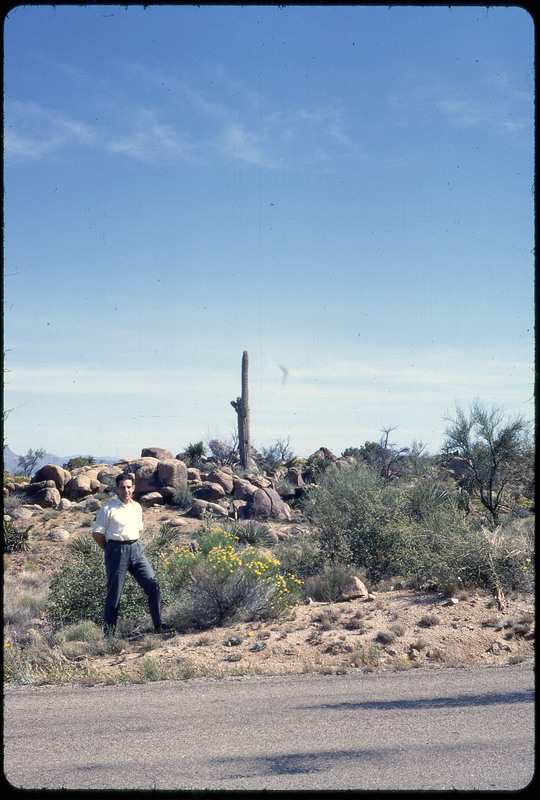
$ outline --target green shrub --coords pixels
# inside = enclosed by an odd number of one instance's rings
[[[32,523],[25,528],[19,528],[17,524],[12,520],[4,520],[3,524],[4,544],[4,553],[22,552],[30,550],[31,542],[30,532],[33,527]]]
[[[455,593],[458,587],[467,586],[479,587],[494,591],[499,587],[505,590],[520,589],[528,591],[534,586],[533,546],[519,539],[512,528],[493,530],[479,526],[456,510],[452,514],[446,510],[430,520],[402,522],[395,524],[392,536],[394,546],[390,559],[395,574],[401,574],[411,579],[414,585],[419,585],[429,578],[437,578],[442,591],[448,595]]]
[[[326,561],[326,554],[321,549],[316,538],[308,534],[292,538],[279,542],[273,547],[273,551],[279,561],[284,571],[293,574],[304,582],[310,577],[315,575],[321,571]]]
[[[198,466],[206,455],[206,450],[204,442],[200,441],[195,443],[191,443],[186,447],[184,455],[187,463],[191,466]]]
[[[266,523],[253,520],[246,520],[248,521],[235,523],[229,529],[230,533],[232,534],[239,544],[246,544],[254,546],[268,546],[272,544],[273,540],[270,526]]]
[[[268,551],[248,545],[239,549],[237,539],[232,532],[221,528],[202,530],[196,551],[186,546],[176,548],[164,556],[163,563],[169,584],[177,595],[178,599],[169,615],[169,620],[182,629],[193,627],[205,628],[239,619],[247,619],[277,615],[288,611],[298,602],[301,582],[293,575],[284,571],[279,561]]]
[[[448,595],[465,585],[487,588],[491,591],[514,589],[532,590],[534,584],[534,539],[531,522],[514,518],[511,522],[492,528],[482,527],[471,514],[469,518],[460,506],[458,494],[443,484],[421,480],[403,490],[398,484],[388,487],[370,468],[360,467],[343,470],[329,469],[318,486],[310,489],[304,512],[313,526],[322,549],[330,561],[356,565],[365,568],[368,579],[376,582],[400,574],[412,587],[432,578],[437,579]]]
[[[246,578],[241,570],[236,570],[226,577],[218,570],[208,563],[201,563],[193,569],[179,608],[181,613],[171,617],[179,628],[197,628],[204,629],[246,619],[262,616],[267,610],[266,598],[261,583],[255,580]]]
[[[4,603],[4,624],[16,626],[31,624],[32,620],[41,615],[47,604],[49,590],[47,578],[40,573],[29,572],[24,570],[14,575],[4,575],[3,599]]]
[[[67,627],[63,630],[63,638],[65,642],[69,642],[80,641],[80,642],[91,641],[101,639],[102,635],[101,628],[94,622],[90,620],[83,620],[83,621]]]
[[[71,458],[68,462],[63,465],[63,468],[69,471],[78,468],[85,466],[90,466],[95,464],[95,459],[91,456],[84,457],[84,456],[77,457]]]
[[[383,482],[377,474],[362,465],[340,470],[333,468],[326,470],[318,486],[310,491],[303,511],[315,528],[320,545],[330,560],[357,565],[365,568],[370,578],[376,580],[389,575],[389,557],[392,550],[392,543],[389,533],[389,522],[399,514],[397,492]]]
[[[352,568],[348,565],[337,563],[333,563],[324,566],[322,570],[316,574],[306,579],[304,583],[304,592],[305,596],[310,597],[317,602],[326,602],[333,603],[341,600],[341,591],[349,578],[353,573]]]
[[[185,487],[174,494],[174,495],[171,501],[172,505],[176,506],[185,511],[191,510],[193,499],[193,493],[189,487]]]
[[[453,492],[448,487],[443,484],[429,480],[424,479],[419,481],[411,487],[407,489],[404,495],[405,506],[404,508],[405,512],[414,519],[419,520],[427,519],[437,514],[441,507],[457,502]]]
[[[197,553],[187,545],[182,545],[173,549],[163,557],[162,564],[166,577],[173,595],[178,595],[187,583],[190,575],[190,570],[204,559],[204,554],[201,549]]]

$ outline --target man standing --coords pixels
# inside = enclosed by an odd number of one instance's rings
[[[143,528],[142,506],[132,499],[135,487],[133,475],[127,473],[116,476],[117,498],[104,505],[98,512],[92,531],[93,538],[105,552],[105,563],[107,578],[107,592],[104,611],[104,634],[114,635],[121,595],[128,570],[147,595],[149,609],[156,632],[162,632],[160,590],[155,574],[146,556],[139,536]]]

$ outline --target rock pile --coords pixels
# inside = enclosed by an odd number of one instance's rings
[[[138,459],[122,459],[112,465],[102,463],[78,467],[70,470],[51,464],[40,467],[29,484],[7,483],[4,491],[8,493],[23,492],[23,502],[34,504],[44,508],[57,508],[64,510],[74,503],[100,502],[94,495],[114,490],[117,475],[130,472],[135,478],[135,499],[145,506],[176,504],[179,494],[189,489],[191,493],[191,515],[202,519],[209,511],[215,515],[237,519],[250,519],[291,521],[291,510],[286,500],[299,495],[313,479],[313,465],[320,460],[329,460],[339,466],[344,459],[337,459],[327,448],[321,448],[308,459],[308,465],[284,467],[274,473],[255,472],[242,476],[235,473],[232,466],[222,462],[229,459],[231,454],[225,451],[220,442],[213,442],[213,452],[219,451],[221,458],[215,457],[208,459],[203,469],[186,464],[183,453],[175,456],[168,450],[156,447],[143,448]],[[278,480],[287,487],[277,491]]]

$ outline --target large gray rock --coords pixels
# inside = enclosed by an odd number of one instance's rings
[[[220,461],[231,461],[234,457],[235,452],[233,448],[227,445],[219,440],[211,440],[208,445],[211,451],[216,458]]]
[[[161,493],[157,491],[146,493],[139,497],[139,501],[143,506],[147,507],[151,507],[157,505],[164,505],[164,499]]]
[[[136,468],[135,475],[135,488],[134,497],[137,499],[143,495],[152,492],[157,491],[158,487],[157,472],[159,461],[154,458],[147,458]]]
[[[39,493],[43,490],[51,488],[57,488],[53,480],[43,480],[27,484],[26,488],[25,493],[33,498]]]
[[[345,601],[361,598],[368,598],[368,591],[364,583],[356,576],[351,576],[344,585],[341,592],[342,599]]]
[[[304,481],[302,475],[302,470],[297,467],[293,467],[288,469],[286,475],[286,479],[291,483],[294,488],[300,488],[304,486]]]
[[[198,498],[194,498],[190,512],[191,515],[199,519],[204,519],[207,515],[211,513],[217,516],[224,517],[228,517],[228,511],[218,504],[206,501]]]
[[[101,485],[97,480],[84,473],[80,473],[71,478],[65,488],[65,493],[69,500],[75,500],[93,493],[93,491],[98,491]]]
[[[34,483],[38,483],[42,481],[47,481],[52,480],[57,488],[61,493],[64,491],[65,487],[72,477],[69,471],[57,465],[47,464],[40,468],[34,475],[32,481]]]
[[[267,519],[271,519],[281,521],[291,521],[291,514],[289,506],[284,502],[276,490],[269,488],[260,488],[256,490],[248,504],[248,513],[251,518],[262,520]]]
[[[70,538],[70,533],[66,528],[57,527],[50,530],[48,535],[51,540],[63,542],[67,542]]]
[[[250,501],[258,487],[253,484],[249,481],[241,478],[235,477],[234,480],[234,499],[241,500]]]
[[[471,465],[465,458],[458,456],[454,456],[447,458],[444,462],[445,469],[449,471],[454,479],[458,480],[464,476],[467,473],[471,471]]]
[[[56,508],[61,499],[60,492],[54,486],[52,487],[43,488],[33,495],[32,499],[43,508]]]
[[[106,466],[100,469],[97,474],[97,478],[101,483],[106,485],[113,484],[118,474],[119,474],[123,471],[119,466],[109,465],[111,466]]]
[[[233,493],[234,483],[234,479],[232,471],[228,470],[226,469],[214,470],[203,477],[203,480],[221,485],[227,495]]]
[[[309,462],[322,460],[323,461],[329,461],[333,463],[337,462],[337,458],[327,447],[321,447],[311,455],[308,459]]]
[[[160,461],[157,463],[157,483],[158,487],[170,487],[176,491],[179,491],[187,487],[187,470],[186,465],[181,461],[174,458]]]
[[[141,457],[151,457],[156,458],[160,460],[167,460],[174,459],[172,452],[166,449],[158,447],[151,447],[147,448],[144,448],[141,453]]]
[[[220,484],[207,481],[205,481],[192,488],[192,491],[195,498],[209,502],[214,503],[224,498],[225,496],[225,491]]]

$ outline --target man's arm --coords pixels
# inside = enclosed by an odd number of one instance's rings
[[[102,506],[99,510],[92,531],[92,536],[101,549],[105,549],[106,541],[105,532],[107,528],[108,522],[106,511],[106,507]]]
[[[103,549],[105,549],[106,544],[106,540],[104,534],[99,532],[92,531],[92,535],[97,544]]]

